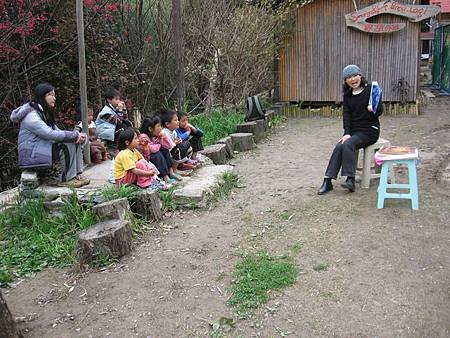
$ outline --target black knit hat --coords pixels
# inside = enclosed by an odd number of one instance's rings
[[[34,101],[38,103],[40,103],[43,101],[45,101],[45,95],[55,89],[51,84],[47,83],[41,83],[37,85],[34,90]]]

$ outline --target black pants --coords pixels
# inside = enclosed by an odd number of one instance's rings
[[[202,139],[203,133],[201,130],[197,129],[195,133],[190,133],[191,137],[189,140],[190,143],[192,147],[192,151],[194,152],[198,152],[199,151],[204,150],[204,148],[202,144]]]
[[[341,142],[337,143],[330,158],[328,166],[324,176],[336,179],[340,169],[342,166],[341,176],[346,176],[355,177],[356,169],[356,151],[375,143],[378,139],[380,133],[374,129],[374,131],[357,131],[352,133],[351,137],[342,144]]]
[[[152,162],[156,167],[160,173],[159,176],[162,178],[169,175],[169,169],[172,165],[172,161],[171,156],[169,150],[161,147],[159,152],[154,153],[150,154],[150,162]]]
[[[172,157],[172,161],[175,163],[182,163],[186,161],[191,155],[192,151],[192,147],[191,146],[190,141],[184,141],[181,143],[176,145],[170,152],[170,153]]]

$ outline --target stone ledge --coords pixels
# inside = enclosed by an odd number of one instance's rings
[[[233,167],[229,165],[210,165],[199,168],[190,179],[183,182],[184,185],[174,190],[173,198],[176,203],[182,205],[197,204],[201,204],[208,193],[210,193],[218,184],[221,180],[224,173],[233,171]]]

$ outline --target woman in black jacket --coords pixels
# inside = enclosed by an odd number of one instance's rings
[[[361,69],[355,65],[348,65],[343,70],[344,87],[343,110],[343,120],[344,134],[339,140],[334,149],[324,176],[324,180],[318,192],[321,195],[333,190],[332,179],[336,179],[339,171],[341,168],[341,176],[347,176],[346,182],[341,185],[351,192],[355,192],[356,153],[360,148],[364,148],[375,143],[378,139],[380,132],[379,116],[383,113],[383,107],[381,101],[381,97],[375,113],[369,105],[369,101],[372,87],[365,79],[362,75]]]

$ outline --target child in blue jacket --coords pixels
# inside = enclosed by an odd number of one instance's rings
[[[193,152],[191,158],[193,164],[199,163],[198,152],[204,149],[202,142],[202,138],[204,134],[200,128],[197,128],[190,124],[188,118],[188,114],[184,112],[178,112],[179,127],[176,130],[178,137],[183,141],[188,141],[191,145]]]

